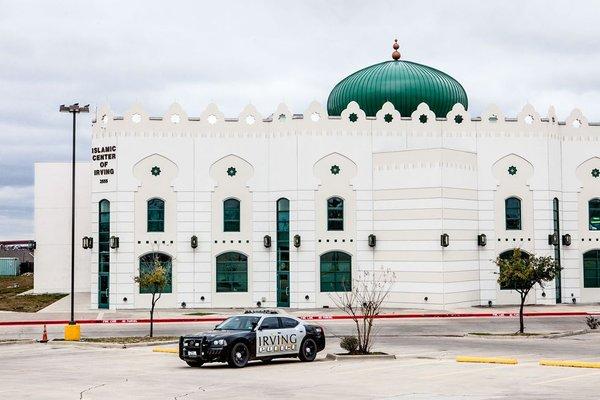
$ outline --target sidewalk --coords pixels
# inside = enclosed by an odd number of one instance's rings
[[[441,310],[408,309],[392,308],[382,310],[380,318],[444,318],[461,317],[465,318],[474,317],[513,317],[518,316],[518,306],[496,306],[494,307],[478,307],[456,308]],[[144,309],[126,310],[94,310],[89,308],[89,293],[76,294],[75,309],[75,319],[85,323],[136,322],[136,320],[145,320],[149,318],[149,311]],[[70,297],[68,296],[36,313],[25,313],[0,311],[0,324],[9,322],[60,321],[68,321],[70,317]],[[155,319],[164,322],[176,322],[188,320],[192,321],[221,319],[227,316],[244,312],[247,308],[207,309],[183,309],[156,309],[155,314]],[[525,307],[525,315],[530,316],[571,316],[590,314],[600,314],[600,304],[561,304],[559,305],[534,305]],[[334,308],[304,309],[288,309],[279,309],[281,312],[308,319],[337,319],[346,316],[343,312]],[[206,313],[206,315],[192,315],[197,313]]]

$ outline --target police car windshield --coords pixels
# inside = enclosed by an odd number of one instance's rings
[[[261,318],[258,316],[235,316],[229,318],[217,326],[214,330],[230,330],[251,331]]]

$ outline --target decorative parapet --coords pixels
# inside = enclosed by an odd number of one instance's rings
[[[479,117],[471,117],[461,104],[456,104],[446,116],[436,116],[426,103],[421,103],[411,116],[402,116],[391,103],[385,103],[375,117],[367,117],[358,103],[352,101],[340,116],[328,116],[325,108],[319,102],[312,102],[303,114],[293,114],[285,104],[280,104],[274,113],[266,117],[262,116],[252,104],[247,105],[236,118],[227,118],[215,104],[211,104],[197,116],[189,116],[178,103],[172,104],[164,115],[159,117],[151,116],[137,103],[122,116],[115,115],[107,105],[98,109],[92,122],[94,138],[104,138],[116,136],[167,137],[199,137],[212,136],[233,137],[237,136],[263,138],[302,134],[315,135],[398,135],[433,137],[530,137],[559,138],[564,141],[598,141],[600,137],[600,123],[590,123],[579,109],[574,109],[564,122],[558,121],[553,107],[549,108],[547,117],[542,117],[531,104],[526,104],[516,117],[506,117],[497,106],[492,105]]]

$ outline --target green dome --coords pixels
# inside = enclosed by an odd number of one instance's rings
[[[461,103],[467,110],[468,102],[467,95],[461,84],[450,76],[436,69],[420,64],[402,60],[392,60],[373,65],[358,71],[345,78],[334,87],[329,96],[327,103],[327,107],[329,115],[339,116],[351,101],[356,101],[367,116],[375,116],[386,101],[390,101],[403,117],[409,117],[421,102],[425,102],[436,116],[445,117],[456,103]]]

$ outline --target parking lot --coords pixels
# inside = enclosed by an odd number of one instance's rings
[[[151,346],[122,349],[106,349],[86,347],[80,345],[26,344],[0,346],[0,375],[2,379],[0,399],[121,399],[308,398],[467,399],[585,399],[594,398],[600,389],[600,370],[538,366],[539,358],[590,360],[600,361],[600,335],[594,333],[553,339],[529,338],[509,339],[439,336],[383,336],[378,339],[377,349],[398,355],[396,360],[366,361],[326,361],[325,352],[339,352],[339,340],[330,338],[327,348],[314,363],[302,363],[296,360],[275,361],[270,365],[254,362],[244,369],[231,369],[221,364],[206,365],[199,369],[190,368],[173,354],[153,352]],[[495,356],[516,357],[519,365],[467,364],[455,362],[456,355]]]

